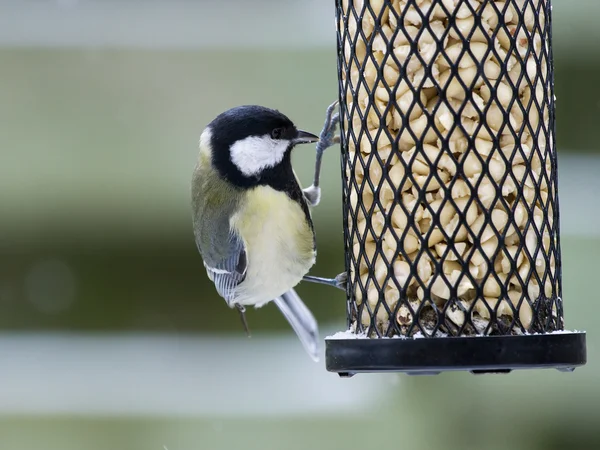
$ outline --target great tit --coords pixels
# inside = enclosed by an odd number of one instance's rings
[[[302,280],[327,284],[345,289],[344,275],[331,279],[306,276],[316,259],[315,232],[308,206],[316,206],[320,200],[319,176],[323,151],[340,140],[333,135],[340,116],[332,113],[337,106],[336,102],[328,108],[324,128],[319,136],[298,129],[288,117],[276,110],[254,105],[235,107],[217,116],[202,132],[199,141],[199,154],[192,181],[193,228],[196,243],[208,275],[219,293],[231,308],[236,307],[248,332],[244,312],[246,306],[260,307],[271,301],[275,302],[298,336],[308,354],[317,362],[319,353],[317,321],[293,288]],[[291,164],[291,151],[297,145],[317,142],[314,183],[303,191]]]

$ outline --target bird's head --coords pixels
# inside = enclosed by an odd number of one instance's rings
[[[219,174],[238,186],[247,187],[259,183],[264,174],[279,170],[284,165],[290,165],[290,152],[296,145],[319,141],[318,136],[298,129],[288,117],[278,111],[261,106],[247,105],[233,108],[217,116],[206,128],[200,137],[200,151],[209,153],[213,165]]]

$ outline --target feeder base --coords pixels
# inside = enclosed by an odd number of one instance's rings
[[[515,336],[489,336],[426,338],[384,338],[326,339],[326,369],[331,372],[336,372],[342,377],[350,377],[357,373],[390,372],[401,372],[413,375],[432,375],[447,371],[469,371],[474,374],[495,373],[508,373],[513,370],[524,369],[554,368],[563,371],[570,371],[586,363],[586,334],[582,332],[563,332],[552,334],[542,334]]]

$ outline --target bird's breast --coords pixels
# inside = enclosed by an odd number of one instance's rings
[[[316,255],[313,229],[300,203],[291,199],[287,194],[267,186],[259,186],[248,191],[242,207],[231,219],[231,225],[243,239],[247,250],[248,266],[245,280],[238,286],[237,293],[239,303],[259,306],[281,295],[298,284],[314,264]]]

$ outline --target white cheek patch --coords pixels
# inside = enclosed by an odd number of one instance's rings
[[[253,176],[259,174],[263,169],[274,167],[282,161],[290,142],[286,140],[273,140],[269,135],[263,136],[252,136],[236,142],[232,145],[230,150],[231,160],[244,176]]]

